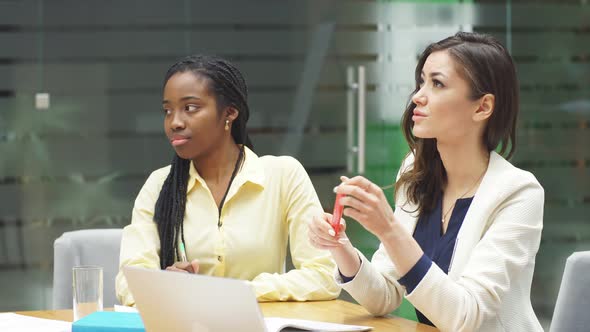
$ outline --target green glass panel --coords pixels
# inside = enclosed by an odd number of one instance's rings
[[[367,150],[367,168],[365,176],[369,179],[383,188],[390,205],[394,206],[394,201],[393,197],[394,189],[391,185],[394,184],[397,173],[402,162],[408,151],[408,147],[401,130],[399,124],[373,123],[367,126],[367,138],[366,142]],[[350,223],[348,233],[356,247],[366,256],[370,258],[378,247],[379,243],[378,239],[363,228],[357,223]],[[400,317],[418,322],[414,306],[404,298],[400,307],[395,310],[393,314]]]
[[[393,312],[394,315],[407,319],[414,321],[418,321],[417,315],[416,314],[415,307],[405,298],[404,298],[400,306],[400,307]]]

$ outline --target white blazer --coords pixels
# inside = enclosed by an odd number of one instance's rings
[[[532,174],[515,167],[495,152],[491,152],[488,168],[470,206],[458,234],[448,276],[436,264],[432,265],[424,277],[411,294],[405,294],[405,288],[396,281],[400,278],[382,243],[370,262],[359,252],[362,262],[360,270],[352,281],[343,284],[337,272],[336,278],[343,288],[371,313],[375,315],[385,315],[398,307],[404,296],[434,324],[442,331],[543,331],[532,308],[530,300],[530,292],[536,256],[541,237],[544,201],[544,190]],[[407,213],[398,205],[406,201],[405,193],[401,192],[396,202],[395,218],[412,234],[418,220],[417,213]],[[410,155],[404,162],[400,172],[412,166],[414,157]],[[402,207],[407,211],[417,210],[415,206],[407,204]]]

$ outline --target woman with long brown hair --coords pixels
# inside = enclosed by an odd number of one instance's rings
[[[334,191],[345,196],[341,200],[345,215],[354,219],[380,239],[381,245],[370,261],[351,245],[343,230],[336,234],[329,223],[331,214],[315,217],[309,224],[309,241],[318,248],[330,250],[338,266],[336,280],[360,303],[374,315],[387,314],[399,306],[404,297],[415,306],[419,321],[437,326],[442,331],[543,331],[530,304],[530,292],[535,260],[541,238],[544,198],[544,190],[532,174],[514,167],[506,159],[514,154],[518,108],[518,83],[514,64],[507,50],[494,38],[482,34],[460,32],[453,36],[429,45],[420,57],[415,73],[416,86],[402,120],[402,125],[410,150],[399,171],[395,191],[395,213],[391,208],[381,188],[363,177],[341,178],[342,182]]]

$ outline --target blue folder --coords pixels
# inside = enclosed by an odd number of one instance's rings
[[[144,325],[139,314],[137,313],[103,311],[99,311],[88,315],[80,319],[72,324],[72,332],[108,332],[112,331],[131,332],[145,332]]]

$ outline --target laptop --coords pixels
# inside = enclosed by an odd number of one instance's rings
[[[127,280],[131,292],[136,302],[136,306],[142,318],[147,332],[170,331],[214,332],[221,331],[234,331],[257,332],[266,331],[265,323],[253,290],[249,284],[242,280],[223,278],[134,267],[123,267],[123,272]]]
[[[172,331],[208,332],[229,331],[259,332],[294,331],[367,331],[372,328],[367,326],[346,325],[297,319],[277,318],[264,318],[261,312],[253,288],[245,281],[241,280],[133,267],[123,267],[123,271],[147,332]]]

